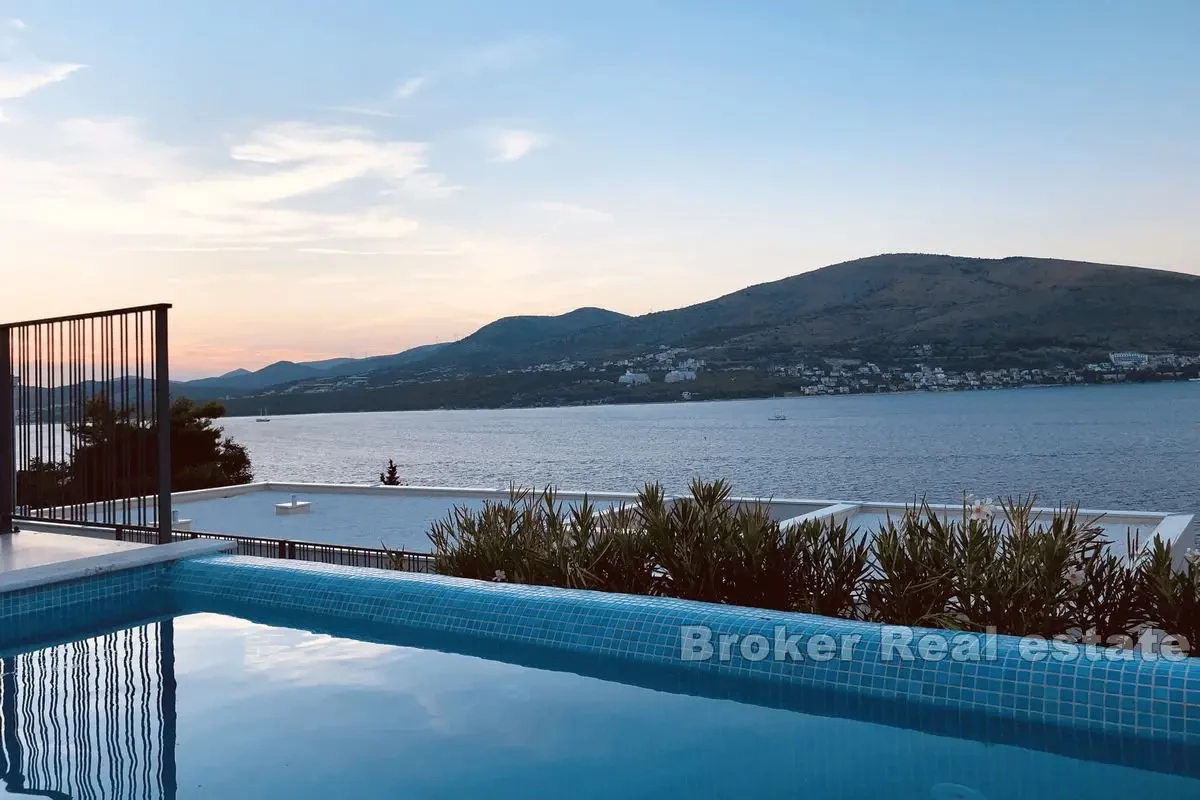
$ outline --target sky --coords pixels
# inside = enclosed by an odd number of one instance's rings
[[[695,303],[753,284],[880,252],[931,252],[990,257],[1030,254],[1200,272],[1200,3],[1191,0],[974,0],[955,0],[494,2],[322,0],[0,0],[0,320],[15,320],[156,302],[172,302],[172,374],[184,378],[289,360],[384,353],[463,336],[501,315],[562,313],[585,304],[636,314]]]

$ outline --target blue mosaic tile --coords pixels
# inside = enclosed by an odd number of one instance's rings
[[[48,643],[68,637],[71,633],[91,634],[97,626],[142,615],[166,613],[170,611],[162,602],[165,598],[161,590],[167,566],[160,563],[135,568],[113,571],[74,580],[0,593],[0,649],[17,650],[29,643]]]
[[[1048,726],[1077,731],[1089,742],[1097,735],[1151,739],[1169,745],[1200,742],[1200,658],[1174,663],[1163,660],[1108,660],[1109,651],[1087,647],[1070,647],[1075,661],[1031,661],[1022,657],[1020,639],[967,634],[954,641],[988,654],[977,661],[897,659],[889,628],[858,622],[683,601],[461,580],[440,576],[222,555],[129,569],[58,584],[0,594],[0,648],[75,632],[86,634],[101,621],[193,611],[252,609],[316,621],[322,617],[372,630],[402,630],[519,651],[564,653],[608,674],[665,669],[663,680],[687,691],[693,676],[712,695],[715,677],[731,699],[809,711],[816,699],[827,693],[857,696],[876,721],[900,725],[913,706],[945,714],[946,725],[977,725],[979,718],[1009,725]],[[685,660],[681,633],[691,625],[711,632],[712,659]],[[765,658],[741,647],[748,639],[769,649]],[[787,640],[796,635],[799,660],[788,657]],[[722,635],[739,637],[722,649]],[[914,630],[914,649],[925,631]],[[824,661],[812,652],[835,656]]]
[[[1075,660],[1034,662],[1022,657],[1021,639],[968,634],[955,637],[956,646],[976,649],[986,656],[976,661],[904,659],[890,636],[893,629],[859,622],[675,600],[460,580],[438,576],[234,556],[216,556],[179,561],[169,567],[164,585],[182,610],[211,611],[227,604],[341,618],[364,623],[499,642],[732,678],[745,685],[762,684],[760,694],[784,700],[801,692],[834,691],[898,703],[979,715],[987,718],[1181,742],[1200,742],[1200,658],[1178,663],[1134,657],[1128,661],[1109,661],[1110,650],[1071,646],[1065,649]],[[713,659],[684,660],[682,630],[700,625],[712,634]],[[801,659],[778,658],[780,640],[798,634]],[[772,651],[765,658],[741,646],[748,638]],[[835,652],[832,659],[812,658],[808,646],[816,640],[819,653]],[[722,658],[721,635],[738,637]],[[912,648],[929,631],[916,630]]]

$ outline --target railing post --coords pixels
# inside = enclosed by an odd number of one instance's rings
[[[0,535],[13,532],[13,516],[15,508],[16,459],[15,444],[15,418],[13,398],[15,387],[13,377],[10,344],[10,327],[0,325]]]
[[[157,504],[158,539],[160,544],[172,543],[172,480],[171,445],[171,411],[169,377],[169,363],[168,310],[164,307],[155,310],[155,373],[154,380],[156,416],[158,421],[157,438],[158,493]]]

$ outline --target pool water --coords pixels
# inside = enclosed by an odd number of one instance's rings
[[[206,613],[180,616],[4,658],[0,705],[0,787],[11,793],[49,797],[310,798],[619,798],[814,798],[914,800],[1005,800],[1097,796],[1200,797],[1200,779],[1163,771],[1074,758],[1035,747],[988,741],[986,724],[972,726],[971,739],[921,732],[918,718],[897,726],[863,721],[862,699],[811,714],[691,694],[679,694],[577,674],[422,647],[362,641]]]

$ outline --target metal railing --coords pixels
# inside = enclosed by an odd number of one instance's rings
[[[171,532],[173,542],[200,539],[231,541],[237,544],[237,555],[307,561],[329,564],[430,573],[435,572],[436,555],[412,551],[377,549],[346,545],[232,535],[210,532],[175,530]],[[153,545],[159,543],[157,528],[119,525],[113,527],[115,540]]]
[[[162,541],[170,541],[171,499],[171,437],[167,303],[92,313],[0,324],[0,534],[13,532],[13,519],[155,525]]]

